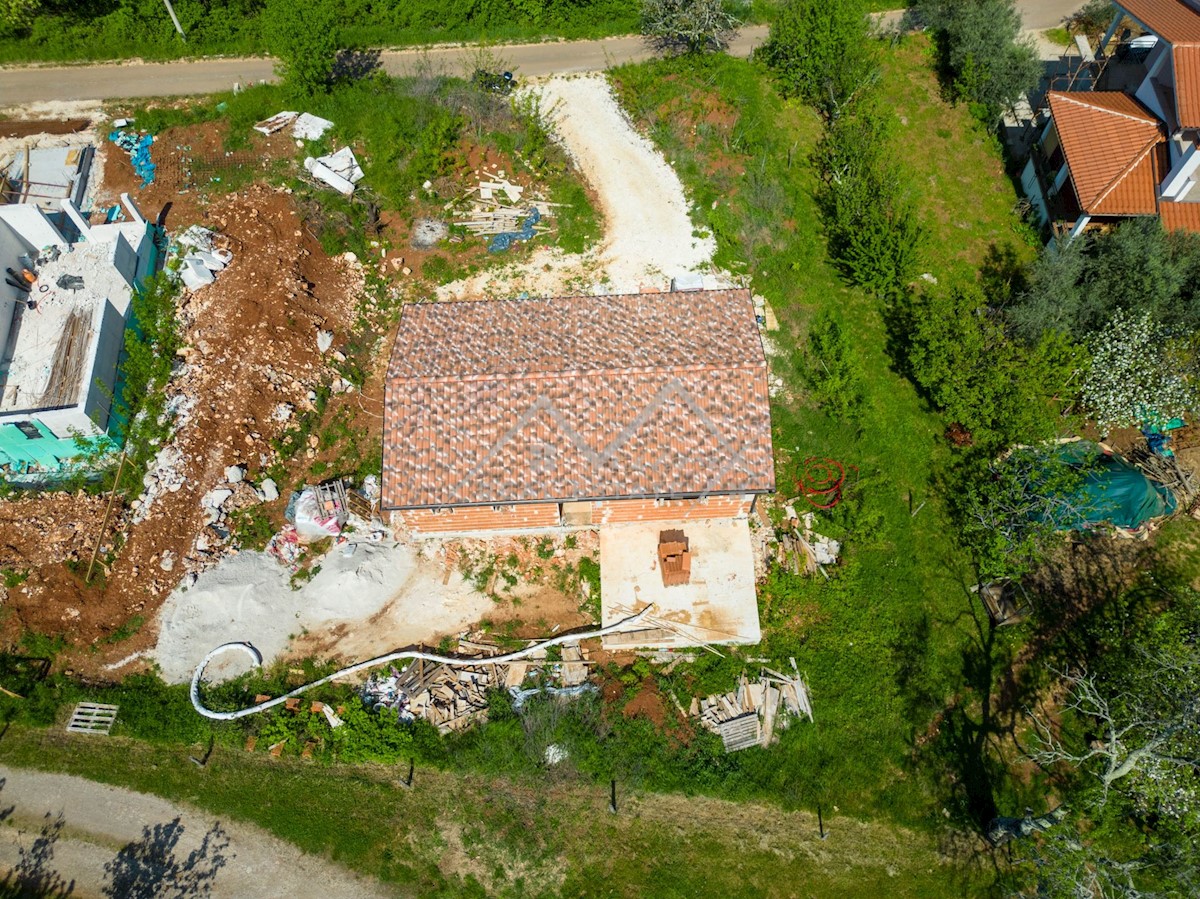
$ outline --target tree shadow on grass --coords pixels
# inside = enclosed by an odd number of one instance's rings
[[[232,857],[226,853],[230,841],[220,823],[215,823],[205,834],[199,846],[181,858],[178,853],[178,844],[185,830],[178,817],[167,823],[144,826],[142,838],[124,847],[104,869],[109,880],[104,893],[116,899],[191,899],[210,895],[216,876]]]

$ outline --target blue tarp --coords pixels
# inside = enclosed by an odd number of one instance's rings
[[[534,226],[541,220],[540,212],[535,206],[524,220],[520,231],[499,233],[493,236],[488,246],[489,252],[498,252],[509,249],[516,240],[531,240],[535,235]]]
[[[136,174],[142,178],[142,188],[147,186],[155,180],[156,165],[151,161],[150,147],[154,140],[153,136],[149,134],[141,135],[121,130],[115,130],[109,134],[109,139],[130,154],[132,164]]]

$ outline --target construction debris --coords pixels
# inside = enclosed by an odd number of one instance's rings
[[[309,157],[304,160],[304,167],[314,178],[332,187],[347,196],[353,194],[356,185],[363,177],[363,172],[352,150],[345,147],[335,153],[319,157]]]
[[[546,664],[545,654],[532,655],[529,661],[518,661],[498,664],[489,662],[488,658],[500,652],[500,647],[460,638],[459,653],[479,659],[477,664],[437,665],[417,660],[401,670],[391,667],[387,675],[372,675],[363,685],[360,692],[365,704],[376,711],[393,711],[401,723],[423,717],[444,733],[462,729],[487,715],[487,691],[507,689],[512,697],[514,708],[519,709],[529,697],[540,693],[573,696],[596,688],[587,683],[587,664],[578,643],[563,646],[561,665],[549,665],[549,674],[561,679],[562,687],[540,684],[530,689],[520,689],[532,665]]]
[[[743,674],[736,690],[726,694],[692,700],[690,715],[699,719],[701,725],[722,737],[726,753],[757,745],[766,747],[773,741],[776,730],[787,727],[791,717],[806,716],[811,722],[813,718],[806,685],[800,676],[794,659],[789,659],[795,675],[788,676],[764,667],[758,681],[752,682]]]
[[[472,234],[489,237],[489,251],[496,252],[508,248],[516,240],[530,240],[539,233],[549,230],[545,227],[538,227],[542,220],[552,215],[555,205],[535,196],[531,188],[511,182],[503,171],[483,169],[477,172],[479,179],[475,187],[470,188],[465,195],[445,205],[445,209],[455,215],[454,224],[464,228]]]
[[[840,542],[815,532],[815,515],[811,512],[805,512],[803,516],[798,516],[794,505],[789,504],[785,511],[785,520],[780,532],[777,547],[777,561],[781,566],[798,574],[814,574],[819,571],[824,574],[823,567],[837,564],[841,548]]]
[[[290,124],[294,138],[302,140],[318,140],[333,126],[334,122],[306,113],[298,113],[294,111],[283,111],[271,117],[255,124],[253,128],[263,134],[268,136],[282,130]]]
[[[171,246],[172,253],[180,258],[177,271],[185,286],[190,290],[195,291],[214,282],[216,274],[224,270],[233,260],[233,254],[228,249],[217,246],[217,235],[210,230],[199,226],[191,226],[174,240]]]
[[[125,151],[130,155],[132,165],[136,174],[142,178],[142,188],[146,187],[154,181],[157,167],[151,160],[150,148],[154,141],[154,136],[150,134],[138,134],[118,129],[109,134],[109,140]]]

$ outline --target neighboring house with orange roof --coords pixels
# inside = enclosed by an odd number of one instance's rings
[[[757,495],[775,490],[766,364],[751,295],[746,289],[671,293],[413,304],[404,308],[387,375],[384,429],[382,507],[411,532],[443,534],[503,530],[514,531],[646,521],[746,518]]]
[[[1021,179],[1026,191],[1043,220],[1060,222],[1071,238],[1085,230],[1135,216],[1159,215],[1167,228],[1200,231],[1200,187],[1197,183],[1200,166],[1200,0],[1117,0],[1114,20],[1100,47],[1102,52],[1124,26],[1123,40],[1139,30],[1144,34],[1118,47],[1123,53],[1100,62],[1099,90],[1051,91],[1047,94],[1049,118]]]

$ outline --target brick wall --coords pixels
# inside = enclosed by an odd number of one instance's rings
[[[451,512],[436,513],[430,510],[407,510],[394,512],[395,519],[414,531],[425,532],[457,532],[478,530],[539,528],[557,526],[559,522],[558,504],[523,504],[502,507],[500,512],[489,506],[471,507],[457,507]]]
[[[602,524],[641,521],[725,518],[748,514],[753,499],[752,495],[709,496],[706,500],[696,499],[670,500],[637,499],[598,501],[593,504],[593,524]]]

